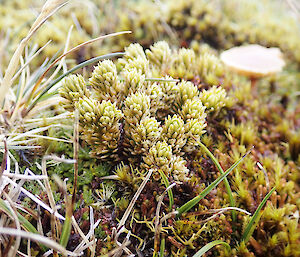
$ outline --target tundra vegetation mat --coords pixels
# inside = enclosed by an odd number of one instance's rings
[[[60,0],[36,1],[1,0],[0,5],[0,152],[1,164],[0,175],[0,256],[248,256],[300,256],[300,234],[299,219],[300,197],[300,65],[300,7],[296,1],[197,0],[175,1],[100,1],[92,0],[67,2]],[[242,67],[232,70],[221,56],[222,52],[234,46],[257,44],[267,47],[269,52],[286,63],[282,71],[262,73],[257,67],[272,69],[273,63],[263,64],[250,60],[255,72]]]

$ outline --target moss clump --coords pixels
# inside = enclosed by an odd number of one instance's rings
[[[147,46],[157,39],[165,38],[174,44],[185,46],[189,45],[195,49],[201,48],[198,42],[205,42],[217,49],[227,49],[233,46],[249,43],[255,43],[270,47],[280,47],[291,59],[296,60],[299,64],[300,56],[300,52],[297,48],[297,43],[299,39],[297,20],[289,14],[290,11],[285,3],[278,1],[265,1],[229,0],[213,1],[203,0],[199,1],[195,0],[181,0],[174,4],[172,0],[164,0],[160,5],[155,5],[149,1],[143,1],[138,4],[135,3],[126,8],[135,15],[124,17],[124,12],[118,14],[121,18],[117,24],[119,28],[131,30],[135,32],[133,35],[124,37],[122,43],[129,43],[136,39],[140,42]],[[211,82],[215,79],[219,71],[211,71]],[[157,15],[146,16],[146,12]],[[162,54],[162,51],[156,51],[156,54]],[[181,53],[182,58],[186,53]],[[285,37],[288,33],[291,37]],[[187,60],[192,61],[192,57]]]
[[[188,170],[185,166],[187,154],[191,154],[196,148],[197,142],[205,131],[206,123],[206,107],[202,104],[201,99],[211,109],[219,110],[224,106],[223,101],[226,96],[226,91],[213,87],[214,102],[204,90],[201,94],[196,85],[191,82],[184,80],[176,84],[170,76],[163,79],[149,80],[154,74],[162,76],[174,72],[168,68],[172,66],[165,60],[170,59],[172,63],[178,63],[172,68],[184,77],[190,76],[183,76],[191,71],[189,61],[178,57],[185,53],[191,54],[195,60],[203,56],[197,56],[193,50],[184,49],[174,50],[175,55],[171,55],[171,51],[166,42],[158,42],[149,50],[145,53],[139,44],[133,44],[126,48],[126,55],[118,61],[119,68],[111,61],[106,60],[101,62],[96,66],[87,84],[81,78],[73,76],[66,78],[60,90],[61,95],[65,100],[62,104],[69,110],[71,105],[80,112],[80,122],[82,139],[86,141],[92,148],[91,155],[115,163],[120,160],[129,159],[132,165],[144,169],[154,168],[163,170],[168,176],[172,176],[171,171],[176,171],[176,179],[180,178],[185,181],[184,177],[188,174]],[[65,92],[71,88],[70,84],[73,79],[74,87],[79,92],[66,94]],[[157,62],[158,55],[162,55],[159,62]],[[68,103],[73,96],[73,104]],[[180,176],[180,166],[184,176]],[[171,100],[174,103],[170,109]],[[75,85],[81,84],[81,88]],[[203,72],[203,77],[207,73]]]
[[[67,109],[72,105],[80,111],[81,138],[91,146],[91,155],[114,164],[125,162],[115,170],[115,177],[127,192],[116,204],[119,215],[129,203],[128,198],[132,189],[136,190],[145,173],[154,168],[153,178],[141,195],[135,210],[135,221],[140,230],[147,234],[151,234],[145,224],[154,218],[157,198],[164,190],[159,172],[164,172],[169,181],[178,183],[173,192],[175,196],[174,205],[180,206],[203,190],[206,184],[216,179],[220,175],[209,159],[197,146],[200,139],[208,146],[224,168],[229,168],[229,164],[238,160],[252,145],[256,146],[253,156],[245,159],[244,164],[233,173],[231,183],[233,187],[236,205],[253,213],[272,185],[276,185],[278,197],[282,200],[280,207],[271,199],[272,205],[268,205],[248,245],[233,243],[240,240],[243,230],[235,230],[236,226],[245,228],[249,219],[240,213],[234,223],[231,219],[230,213],[224,213],[220,218],[201,223],[209,217],[209,210],[222,208],[228,205],[229,201],[224,185],[213,191],[196,206],[195,212],[180,220],[172,227],[165,228],[169,234],[177,238],[183,250],[176,250],[170,241],[168,245],[169,252],[175,254],[187,254],[213,240],[220,239],[231,243],[233,247],[232,252],[220,249],[219,254],[223,256],[265,253],[271,251],[269,247],[280,237],[289,237],[290,221],[282,216],[284,206],[288,206],[289,211],[296,211],[299,204],[294,195],[297,176],[292,174],[296,168],[292,165],[286,165],[282,159],[293,155],[296,150],[282,151],[274,143],[273,139],[266,136],[266,131],[280,131],[285,135],[281,137],[292,146],[297,144],[292,139],[292,134],[266,122],[280,124],[284,118],[274,113],[271,121],[264,113],[270,110],[281,110],[280,104],[271,100],[261,91],[261,99],[255,99],[246,92],[250,90],[248,81],[225,71],[213,73],[219,85],[211,85],[210,74],[215,69],[205,69],[208,63],[212,62],[212,67],[219,65],[218,57],[211,58],[211,48],[201,46],[202,52],[197,53],[193,50],[172,49],[164,42],[158,42],[145,53],[139,44],[130,45],[126,50],[126,55],[115,63],[108,61],[99,62],[85,88],[90,95],[89,100],[83,93],[79,100],[74,97],[73,105],[63,101]],[[281,239],[282,245],[272,252],[282,256],[285,252],[294,253],[298,251],[295,242],[300,238],[296,236],[292,239]],[[199,67],[192,72],[184,59],[177,58],[179,53],[184,53],[196,60],[207,57],[207,61],[198,62]],[[174,81],[170,75],[176,73],[191,80]],[[267,172],[254,167],[257,161],[263,163]],[[186,231],[194,231],[198,235],[190,237]],[[274,154],[267,156],[262,154],[267,149]],[[274,214],[271,218],[268,208],[274,208]],[[172,69],[169,63],[178,63]],[[153,79],[154,75],[163,79]],[[270,231],[268,226],[275,228]],[[63,83],[63,88],[69,84]],[[258,233],[265,233],[265,237]],[[66,99],[65,94],[60,95]],[[278,225],[280,219],[282,223]]]

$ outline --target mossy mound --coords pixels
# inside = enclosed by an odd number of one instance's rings
[[[18,123],[9,123],[9,112],[1,112],[1,132],[18,134],[12,124],[21,124],[21,133],[37,124],[43,127],[49,126],[46,115],[63,113],[64,120],[49,129],[41,130],[39,135],[26,134],[21,142],[36,143],[42,148],[29,151],[16,151],[8,157],[16,161],[6,166],[18,172],[27,168],[40,175],[42,167],[32,164],[43,162],[41,156],[52,153],[69,159],[73,158],[72,136],[74,126],[79,125],[78,179],[75,185],[74,171],[70,163],[48,162],[47,172],[54,179],[50,181],[54,201],[60,215],[68,216],[68,198],[77,185],[73,215],[84,235],[92,231],[92,220],[97,224],[94,234],[98,242],[91,240],[97,257],[121,246],[119,254],[153,256],[191,256],[210,243],[220,240],[224,244],[208,250],[207,256],[300,256],[299,197],[300,138],[299,65],[300,58],[298,24],[284,3],[269,0],[263,1],[230,0],[210,1],[202,0],[170,1],[112,1],[75,1],[56,15],[38,31],[33,43],[41,47],[51,38],[54,42],[22,75],[23,79],[30,76],[31,70],[63,49],[70,25],[75,25],[69,46],[74,46],[100,34],[124,30],[132,30],[132,34],[109,39],[103,43],[85,47],[73,55],[73,61],[65,64],[66,68],[96,55],[125,48],[125,55],[116,61],[106,60],[99,62],[92,72],[87,69],[80,74],[68,76],[43,97],[45,101],[54,95],[58,101],[44,113],[32,114],[32,125],[24,126],[21,112]],[[230,47],[250,43],[257,43],[269,47],[281,47],[288,65],[280,74],[254,81],[227,70],[219,58],[219,52]],[[0,1],[0,30],[4,30],[6,37],[0,37],[0,43],[10,42],[1,62],[6,65],[13,48],[28,31],[28,17],[32,17],[40,3],[28,1]],[[24,213],[28,221],[56,241],[61,238],[62,224],[54,224],[54,216],[24,195],[15,198],[25,207],[17,214]],[[198,196],[237,162],[241,162],[223,181],[183,213],[178,213],[186,203]],[[49,192],[41,191],[38,182],[27,182],[23,186],[48,204]],[[82,234],[78,228],[71,228],[67,250],[73,251],[81,243]],[[9,226],[15,226],[10,211],[5,210],[4,218]],[[41,256],[43,247],[32,245],[31,256]],[[247,236],[248,225],[256,210],[262,207]],[[20,78],[14,92],[16,97],[25,80]],[[259,205],[270,191],[273,192],[264,205]],[[1,251],[14,241],[5,239]],[[21,251],[27,248],[27,241],[22,240],[20,246]],[[84,256],[92,255],[93,249],[84,249]],[[3,142],[3,162],[8,151]],[[9,27],[13,28],[10,34],[5,30]]]
[[[249,242],[245,244],[241,239],[250,216],[238,212],[234,220],[230,211],[221,211],[230,205],[230,200],[223,182],[190,211],[179,219],[169,218],[162,226],[161,238],[166,238],[165,254],[184,256],[190,256],[206,244],[214,240],[220,240],[230,243],[231,252],[221,247],[210,253],[225,256],[296,256],[299,252],[299,228],[297,224],[297,214],[299,210],[299,153],[295,136],[298,130],[298,112],[299,104],[289,95],[290,89],[281,81],[284,75],[261,81],[258,85],[258,97],[252,96],[250,81],[227,72],[219,61],[206,47],[199,54],[187,49],[172,49],[164,42],[158,42],[145,51],[137,44],[130,45],[126,50],[126,55],[115,64],[110,61],[100,62],[88,81],[78,76],[71,76],[65,80],[60,92],[64,99],[63,104],[69,110],[76,108],[79,112],[82,139],[90,145],[92,156],[108,161],[114,166],[112,176],[118,185],[114,208],[107,208],[105,212],[114,212],[117,220],[121,218],[129,203],[130,195],[137,190],[138,186],[149,171],[153,169],[153,175],[138,199],[131,218],[124,226],[139,238],[133,245],[143,242],[146,248],[151,247],[157,243],[154,231],[157,204],[165,189],[160,172],[164,173],[170,184],[177,183],[173,190],[174,202],[171,208],[175,210],[202,192],[205,187],[221,175],[209,157],[198,144],[199,140],[206,145],[226,170],[253,146],[255,147],[239,166],[229,175],[229,179],[236,207],[253,213],[271,188],[276,186],[276,190],[270,198]],[[163,217],[171,211],[169,206],[170,200],[165,195],[159,217]],[[177,78],[185,77],[191,81],[173,81],[170,74]],[[218,68],[214,74],[207,65],[209,61]],[[153,79],[153,73],[156,77],[169,76],[162,79]],[[113,225],[108,228],[107,234],[112,233]],[[183,59],[178,58],[182,52],[186,53]],[[221,212],[210,219],[211,213],[216,213]],[[283,101],[286,97],[291,98],[289,102]],[[211,81],[215,82],[218,86],[212,85]],[[137,251],[129,247],[132,252]]]

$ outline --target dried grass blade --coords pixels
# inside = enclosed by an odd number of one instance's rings
[[[13,142],[22,138],[32,135],[42,132],[46,131],[47,130],[52,127],[54,127],[57,125],[50,125],[45,127],[33,129],[24,133],[22,133],[18,135],[13,137],[9,137],[8,140],[9,143]]]
[[[17,211],[17,216],[20,223],[23,228],[28,231],[32,233],[39,234],[35,227],[24,217],[18,212]],[[0,199],[0,209],[8,215],[13,218],[13,216],[10,210],[7,206],[4,200],[2,199]],[[41,245],[40,244],[40,248],[45,252],[47,250],[45,246]]]
[[[48,19],[61,8],[66,4],[67,3],[65,3],[58,5],[58,2],[62,2],[63,1],[49,0],[45,3],[45,4],[40,14],[32,26],[29,32],[26,37],[22,40],[14,53],[10,61],[4,77],[1,83],[0,88],[0,103],[1,105],[3,101],[5,97],[5,96],[12,84],[12,79],[15,74],[17,69],[19,65],[19,59],[22,55],[25,47],[30,39],[33,35],[42,25]],[[52,2],[52,6],[48,5]],[[54,3],[57,2],[56,4]]]
[[[9,197],[7,193],[3,192],[3,193],[6,198],[9,205],[8,206],[8,207],[10,210],[13,217],[13,220],[16,226],[17,231],[18,230],[21,230],[21,228],[19,220],[17,216],[18,213],[11,198]],[[19,249],[20,244],[21,240],[21,238],[22,237],[18,236],[16,238],[15,246],[10,249],[8,253],[8,257],[15,257],[18,249]]]
[[[12,83],[13,83],[24,69],[29,65],[31,61],[41,53],[52,41],[50,39],[46,44],[36,51],[36,53],[30,57],[30,58],[18,71],[14,76],[12,79]]]
[[[147,175],[144,180],[141,184],[131,201],[122,218],[119,223],[117,230],[118,230],[124,225],[132,210],[136,201],[144,188],[146,184],[150,178],[152,174],[153,170],[154,169],[150,169]]]
[[[60,214],[58,212],[51,208],[46,204],[39,199],[31,193],[25,189],[21,187],[20,190],[31,199],[39,205],[48,211],[52,214],[53,214],[58,218],[64,220],[65,218]],[[11,184],[16,187],[19,185],[12,180],[6,177],[4,179]]]
[[[0,227],[0,234],[3,234],[11,236],[19,236],[23,238],[26,238],[31,240],[42,244],[46,246],[59,252],[65,256],[69,255],[68,254],[67,250],[59,244],[54,241],[53,241],[46,237],[42,236],[38,234],[27,232],[20,230],[9,228]]]
[[[8,173],[4,173],[3,176],[4,176],[16,179],[34,180],[46,179],[46,177],[42,175],[38,175],[34,176],[30,175],[16,174]]]
[[[2,175],[4,172],[6,168],[8,156],[8,151],[6,139],[5,137],[3,141],[4,145],[4,154],[3,159],[1,165],[0,176],[0,180],[2,176]]]

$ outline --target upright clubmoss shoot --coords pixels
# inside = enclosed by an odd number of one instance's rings
[[[70,75],[70,76],[64,79],[62,85],[59,90],[60,95],[65,99],[64,108],[71,111],[74,109],[74,104],[80,100],[78,99],[85,97],[89,97],[90,93],[86,86],[86,83],[84,79],[81,75]]]
[[[201,91],[199,97],[201,101],[206,107],[208,111],[213,112],[219,112],[221,109],[222,108],[226,106],[228,99],[226,92],[222,87],[218,87],[214,86],[210,88],[211,89]]]

